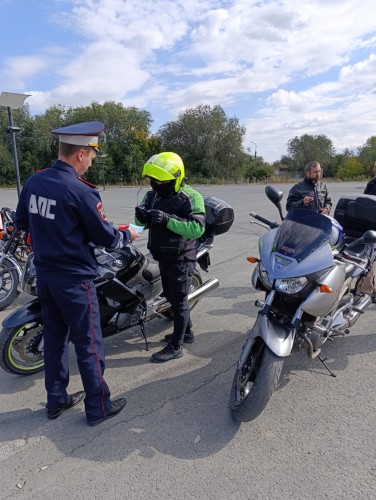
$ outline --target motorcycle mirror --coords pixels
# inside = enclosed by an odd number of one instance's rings
[[[362,239],[365,244],[369,244],[376,243],[376,231],[372,230],[368,230],[363,234]]]
[[[266,185],[265,190],[266,195],[271,202],[276,206],[279,212],[281,219],[282,220],[283,220],[283,216],[282,209],[280,202],[282,200],[283,196],[283,192],[275,187],[271,185]]]
[[[271,185],[267,185],[265,188],[265,192],[267,196],[273,204],[278,204],[281,200],[283,197],[283,192],[275,187]]]

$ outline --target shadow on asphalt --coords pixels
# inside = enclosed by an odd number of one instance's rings
[[[206,364],[186,373],[170,377],[169,365],[155,365],[155,376],[165,378],[142,384],[124,394],[129,402],[124,411],[116,417],[94,428],[87,427],[82,405],[70,410],[55,421],[47,421],[44,407],[36,411],[26,409],[0,414],[0,441],[40,439],[41,435],[50,440],[61,453],[68,454],[87,460],[106,462],[118,461],[136,451],[143,457],[151,458],[158,452],[182,459],[198,459],[212,455],[228,445],[237,433],[240,424],[233,419],[228,408],[228,399],[236,362],[244,339],[244,333],[232,331],[206,332],[196,343],[186,348],[186,355]],[[350,357],[376,350],[376,332],[363,335],[350,336],[324,345],[324,352],[332,369],[337,373],[346,369]],[[327,372],[318,360],[309,360],[304,351],[286,359],[278,390],[283,390],[291,376],[299,376],[299,372],[309,370],[325,376]],[[144,356],[127,358],[125,347],[130,347],[124,341],[124,357],[108,360],[108,367],[124,369],[124,378],[128,375],[127,366],[151,362]],[[10,391],[27,391],[35,378],[43,377],[43,372],[29,377],[15,377],[13,383],[9,384]],[[106,342],[106,349],[109,355],[119,351],[120,338],[113,344]],[[161,332],[160,326],[155,326],[152,336]]]

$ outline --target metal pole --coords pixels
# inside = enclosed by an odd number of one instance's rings
[[[18,160],[16,142],[15,137],[15,133],[12,116],[11,107],[7,107],[8,114],[9,130],[11,135],[12,149],[13,157],[14,169],[16,180],[16,182],[18,197],[20,196],[21,188],[19,171]]]
[[[105,190],[105,159],[108,155],[109,154],[102,153],[98,153],[97,158],[99,158],[101,170],[102,182],[103,186],[103,190]]]
[[[250,143],[255,145],[254,161],[256,161],[257,157],[257,144],[252,141],[250,141]]]
[[[102,156],[101,160],[102,172],[103,191],[104,189],[105,191],[105,182],[104,165],[104,159]]]

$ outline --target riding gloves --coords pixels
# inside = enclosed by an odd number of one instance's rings
[[[152,223],[157,224],[165,225],[166,227],[169,219],[169,215],[162,211],[160,210],[152,209],[148,212],[150,213],[150,218]]]
[[[135,209],[135,215],[138,220],[143,224],[145,224],[149,222],[150,220],[150,216],[149,211],[144,208],[145,207],[136,206]]]

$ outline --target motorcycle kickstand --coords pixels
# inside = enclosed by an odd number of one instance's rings
[[[137,294],[139,296],[140,300],[141,313],[139,319],[138,323],[140,327],[145,343],[145,350],[149,352],[149,347],[145,329],[146,315],[147,307],[145,299],[142,296],[138,291]]]
[[[139,324],[142,334],[143,337],[145,342],[145,350],[148,351],[149,351],[148,341],[146,336],[145,325],[145,318],[143,317],[142,316],[139,320]]]
[[[329,372],[332,377],[336,378],[336,375],[334,373],[328,366],[325,362],[327,360],[327,356],[326,358],[323,358],[319,355],[317,356],[320,361],[325,367]]]

